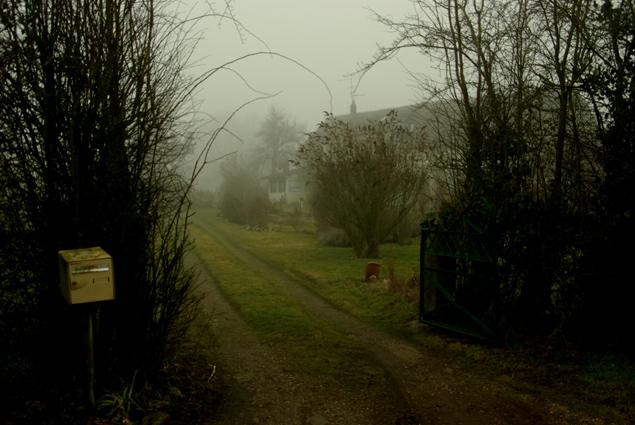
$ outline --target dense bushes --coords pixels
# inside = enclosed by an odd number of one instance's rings
[[[446,73],[445,83],[424,85],[434,101],[428,103],[436,118],[428,129],[434,140],[438,174],[446,177],[445,192],[450,194],[440,214],[447,223],[466,219],[484,229],[497,258],[498,286],[491,303],[492,318],[502,330],[552,336],[598,346],[634,346],[627,327],[635,318],[630,304],[634,294],[627,247],[635,237],[633,219],[635,204],[635,136],[633,115],[635,111],[635,11],[632,0],[596,3],[589,0],[471,2],[437,1],[433,10],[423,1],[414,2],[414,14],[403,22],[377,17],[397,32],[395,43],[379,51],[374,63],[393,56],[399,49],[415,46],[444,65]]]
[[[251,227],[263,229],[269,224],[269,216],[272,207],[268,199],[266,189],[263,188],[258,179],[249,169],[233,160],[223,164],[222,175],[222,183],[219,192],[219,209],[222,216],[234,223],[247,225]]]
[[[105,384],[138,371],[138,381],[153,375],[178,345],[197,302],[192,293],[192,275],[182,261],[188,245],[187,229],[189,184],[176,172],[176,164],[188,148],[188,133],[180,121],[190,85],[181,72],[188,53],[180,31],[171,31],[180,24],[157,18],[166,12],[153,4],[126,0],[121,2],[40,2],[26,5],[19,1],[5,2],[0,10],[0,255],[0,379],[3,386],[22,369],[33,379],[20,382],[35,392],[48,392],[55,397],[77,388],[84,367],[82,339],[86,329],[86,306],[67,306],[59,293],[57,254],[58,250],[101,245],[114,258],[116,301],[100,304],[97,325],[100,383]],[[24,401],[27,396],[10,386],[0,399]],[[20,409],[19,402],[10,407]]]
[[[405,222],[409,214],[416,204],[426,178],[425,154],[422,133],[402,127],[394,110],[385,119],[360,126],[353,126],[328,115],[299,151],[299,161],[306,170],[310,183],[310,199],[312,210],[319,221],[342,230],[350,241],[357,256],[374,257],[379,256],[379,244],[392,235],[399,235],[396,229]]]

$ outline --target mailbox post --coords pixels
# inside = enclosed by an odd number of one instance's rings
[[[113,265],[112,257],[99,247],[85,248],[59,251],[60,289],[63,296],[69,304],[89,304],[89,308],[87,324],[87,351],[88,387],[89,402],[95,407],[95,372],[94,349],[94,339],[95,303],[115,299]]]

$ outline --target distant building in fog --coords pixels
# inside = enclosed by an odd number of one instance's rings
[[[291,163],[285,158],[284,163],[277,167],[275,173],[262,177],[263,185],[267,187],[269,200],[273,202],[283,202],[296,205],[303,209],[307,198],[307,180],[302,170]],[[392,111],[397,112],[397,118],[403,126],[412,131],[426,126],[433,117],[429,110],[412,105],[361,112],[357,112],[357,106],[353,100],[350,109],[350,113],[333,117],[354,127],[365,125],[370,122],[383,120]]]
[[[289,204],[298,204],[302,208],[306,198],[306,180],[302,174],[302,170],[292,166],[285,170],[280,170],[279,172],[263,177],[262,180],[268,191],[268,197],[271,202],[285,202]]]
[[[432,118],[432,115],[428,109],[419,107],[415,105],[411,105],[363,112],[358,112],[356,103],[353,101],[350,108],[350,113],[336,116],[334,118],[348,123],[353,126],[359,126],[367,124],[374,121],[379,121],[383,119],[392,111],[397,112],[397,117],[402,126],[412,130],[426,126]]]

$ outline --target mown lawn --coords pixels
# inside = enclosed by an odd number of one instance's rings
[[[386,244],[381,246],[381,257],[379,261],[382,265],[379,279],[373,282],[364,282],[364,269],[369,259],[356,258],[351,248],[321,246],[313,234],[289,231],[252,231],[218,218],[216,211],[211,209],[202,209],[197,212],[194,220],[197,225],[226,235],[265,261],[294,276],[304,283],[306,287],[346,312],[396,334],[411,334],[412,329],[405,325],[417,319],[418,307],[399,296],[386,290],[388,273],[388,260],[394,261],[395,275],[402,280],[418,275],[419,248],[417,244],[406,245]]]
[[[289,366],[293,372],[323,380],[328,384],[337,384],[351,390],[366,388],[370,383],[384,380],[386,372],[370,358],[358,344],[335,329],[326,322],[303,309],[297,302],[289,296],[280,282],[260,272],[223,249],[221,244],[209,233],[194,225],[191,232],[195,238],[197,255],[217,282],[222,292],[235,307],[261,340],[273,349],[284,352]]]

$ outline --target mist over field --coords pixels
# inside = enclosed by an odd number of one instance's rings
[[[197,146],[199,150],[207,134],[226,119],[237,107],[256,98],[271,96],[257,101],[241,110],[227,126],[234,135],[223,132],[214,144],[210,157],[215,159],[237,150],[243,154],[259,142],[256,134],[269,109],[277,108],[308,131],[313,131],[328,112],[338,115],[349,113],[353,99],[361,112],[415,104],[421,100],[415,79],[409,73],[437,75],[423,58],[414,51],[404,51],[393,60],[379,64],[369,72],[361,73],[362,66],[372,60],[379,44],[390,44],[393,34],[375,19],[375,12],[384,16],[405,16],[411,9],[409,2],[351,1],[300,2],[289,0],[272,2],[250,1],[231,3],[229,9],[221,4],[212,8],[212,12],[226,17],[214,16],[196,23],[193,32],[200,39],[187,72],[193,76],[248,54],[271,51],[289,58],[265,55],[255,56],[232,64],[229,70],[219,72],[196,91],[194,99],[202,113],[195,118],[204,122],[211,116],[214,120],[205,124]],[[218,163],[206,168],[196,185],[202,189],[215,189],[218,185]],[[178,9],[183,17],[210,12],[207,2],[179,2]]]

